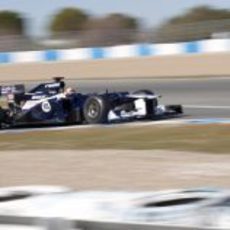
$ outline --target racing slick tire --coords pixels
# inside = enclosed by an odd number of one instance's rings
[[[0,123],[4,120],[5,116],[5,112],[3,108],[1,106],[0,109]]]
[[[147,111],[146,116],[145,118],[147,119],[152,118],[155,113],[155,109],[158,105],[158,101],[157,98],[153,98],[155,99],[148,99],[144,100],[146,101],[146,109]],[[154,95],[154,92],[151,91],[146,89],[144,89],[136,91],[132,94],[143,95]]]
[[[0,108],[0,129],[1,129],[6,117],[6,112],[1,106]]]
[[[83,112],[84,118],[87,123],[92,124],[104,123],[108,122],[108,115],[110,108],[110,106],[107,99],[105,97],[99,96],[90,96],[86,101],[83,108]]]

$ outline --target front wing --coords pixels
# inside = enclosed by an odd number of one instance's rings
[[[143,119],[147,117],[149,118],[147,119],[157,119],[168,118],[174,116],[178,116],[182,114],[183,114],[183,109],[181,105],[159,105],[155,107],[153,111],[154,111],[153,114],[147,114],[146,101],[143,99],[139,99],[134,102],[136,108],[131,111],[127,112],[123,110],[118,111],[114,110],[111,110],[108,115],[108,120],[109,122],[118,121],[122,121],[136,119]]]

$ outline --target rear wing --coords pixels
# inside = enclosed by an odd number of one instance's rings
[[[0,97],[6,96],[10,94],[21,94],[25,93],[25,86],[23,84],[20,84],[16,85],[6,85],[0,86]]]

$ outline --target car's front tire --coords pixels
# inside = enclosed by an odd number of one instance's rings
[[[83,112],[85,121],[90,124],[105,123],[108,121],[108,115],[110,108],[109,102],[108,101],[105,97],[101,96],[90,96],[86,101],[83,108]]]

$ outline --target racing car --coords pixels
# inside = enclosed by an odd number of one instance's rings
[[[159,95],[149,90],[139,90],[135,92],[108,92],[108,89],[103,93],[95,93],[85,94],[77,92],[72,88],[67,87],[63,77],[55,77],[52,82],[42,83],[37,85],[33,88],[29,90],[25,90],[25,85],[0,86],[0,97],[5,97],[7,102],[7,107],[0,107],[0,127],[5,128],[29,125],[37,125],[80,124],[100,124],[117,121],[124,121],[138,119],[153,119],[158,117],[179,115],[183,113],[182,105],[171,105],[163,106],[158,104]]]

